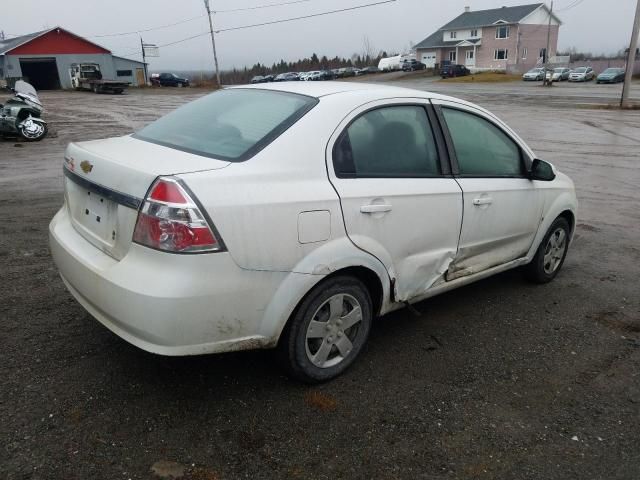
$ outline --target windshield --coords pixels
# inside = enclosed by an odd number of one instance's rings
[[[586,68],[585,67],[582,67],[578,68],[573,72],[578,73],[584,73],[586,72]]]
[[[533,69],[528,72],[529,73],[539,73],[543,71],[543,69],[541,68],[535,68],[537,69]]]
[[[302,95],[284,92],[253,89],[227,89],[205,96],[178,109],[161,118],[134,134],[135,138],[200,155],[231,161],[243,161],[251,157],[274,140],[313,107],[317,104],[317,99]]]
[[[562,68],[558,68],[554,69],[554,72],[557,73],[563,73],[564,71],[564,69]]]
[[[22,80],[18,80],[15,84],[14,88],[17,93],[21,93],[31,95],[37,98],[37,93],[34,87],[30,84]]]
[[[604,74],[614,74],[619,72],[621,70],[617,68],[609,68],[602,72]]]

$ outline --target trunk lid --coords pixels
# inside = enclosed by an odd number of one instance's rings
[[[122,259],[129,250],[137,217],[138,210],[151,184],[159,176],[218,169],[228,166],[230,162],[195,155],[126,136],[115,138],[70,144],[65,154],[64,185],[66,203],[74,228],[87,240],[95,246],[114,258]]]

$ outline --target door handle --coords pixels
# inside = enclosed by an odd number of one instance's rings
[[[492,197],[479,197],[481,198],[477,198],[473,199],[473,205],[478,206],[484,205],[488,205],[492,204],[493,200]]]
[[[363,213],[371,213],[388,212],[392,210],[392,205],[388,204],[371,204],[367,205],[364,205],[360,207],[360,212]]]

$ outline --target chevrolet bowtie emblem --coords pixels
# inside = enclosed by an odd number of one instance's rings
[[[91,172],[93,168],[93,164],[85,160],[84,159],[80,164],[80,166],[82,170],[85,174],[87,174]]]

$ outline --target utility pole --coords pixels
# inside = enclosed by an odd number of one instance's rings
[[[638,42],[640,30],[640,0],[637,1],[636,12],[629,50],[624,83],[621,100],[621,108],[629,107],[629,101],[628,99],[631,86],[632,77],[634,68],[635,58],[638,46]]]
[[[205,7],[207,12],[210,26],[210,31],[212,43],[213,53],[214,55],[215,73],[217,81],[218,87],[221,87],[221,83],[219,70],[218,63],[216,48],[214,31],[213,29],[213,25],[210,8],[209,4],[209,0],[204,0]]]
[[[142,55],[144,70],[144,81],[145,87],[148,83],[147,65],[146,61],[145,46],[142,37],[140,37]]]
[[[549,69],[549,58],[551,27],[552,18],[553,14],[553,8],[554,2],[551,0],[551,4],[548,23],[547,40],[547,44],[545,52],[545,59],[544,78],[543,85],[550,86],[553,84],[552,77],[547,81],[547,73]]]

